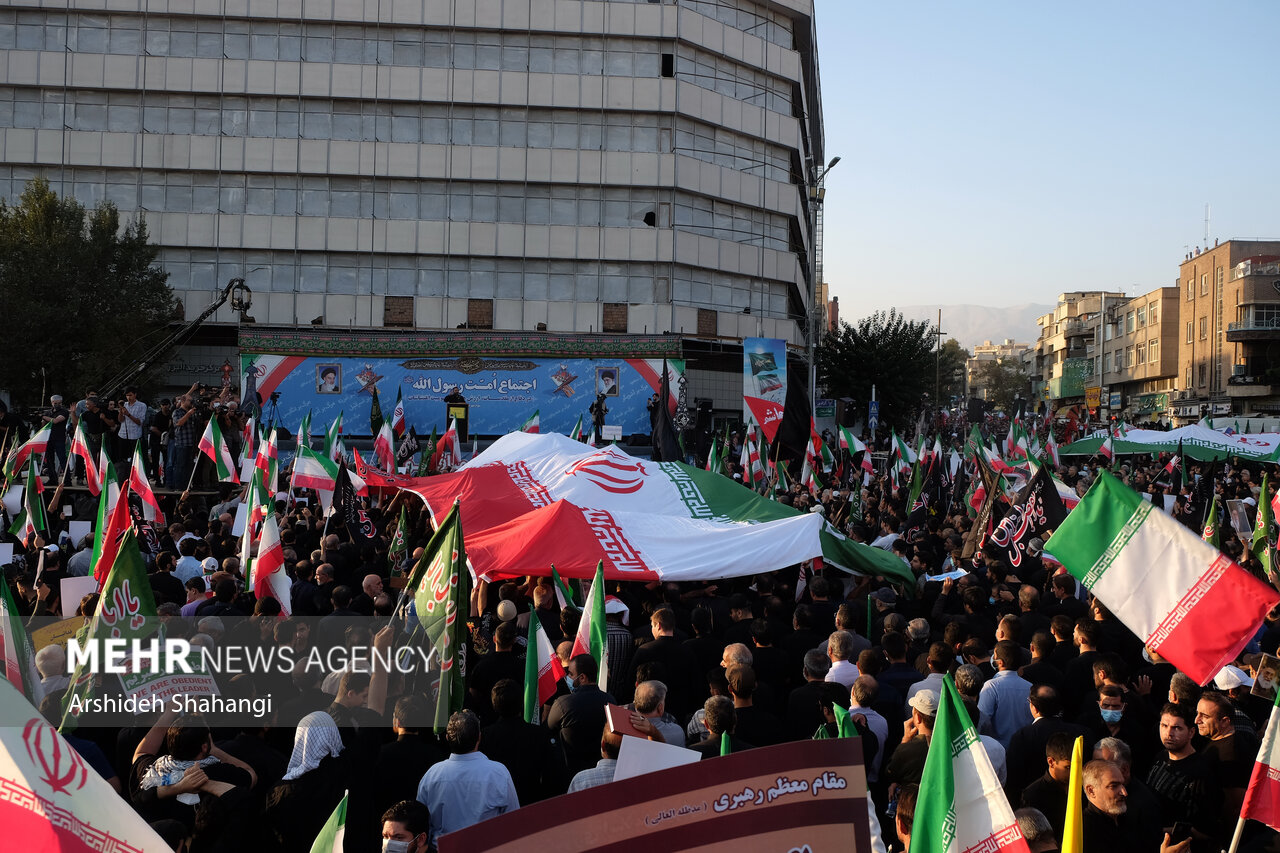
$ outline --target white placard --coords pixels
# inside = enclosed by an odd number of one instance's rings
[[[2,500],[5,508],[11,517],[15,517],[22,511],[23,507],[22,498],[23,498],[24,486],[20,484],[14,484],[4,496]]]
[[[66,619],[75,616],[82,598],[86,595],[98,591],[98,580],[91,575],[81,577],[67,576],[61,580],[61,602],[62,618]]]
[[[81,541],[92,533],[93,523],[89,521],[70,521],[68,524],[68,534],[74,547],[78,548]]]
[[[698,762],[702,757],[700,753],[686,748],[631,736],[623,736],[618,761],[615,769],[614,782],[657,771],[681,766]]]
[[[236,514],[233,522],[232,535],[238,537],[242,535],[247,525],[247,516],[248,512],[246,503],[242,502],[236,507]]]
[[[622,438],[622,426],[617,424],[611,425],[606,424],[601,426],[601,439],[608,441],[620,441]]]

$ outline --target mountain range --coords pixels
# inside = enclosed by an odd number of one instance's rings
[[[927,321],[932,325],[937,323],[939,308],[942,312],[942,328],[945,339],[954,338],[965,348],[970,350],[988,340],[995,344],[1009,338],[1018,343],[1033,344],[1038,336],[1037,318],[1053,310],[1054,305],[1029,303],[1014,306],[994,307],[967,304],[949,305],[902,306],[897,308],[900,314],[913,321]]]

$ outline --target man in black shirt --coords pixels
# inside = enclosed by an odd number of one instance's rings
[[[1198,701],[1195,723],[1200,735],[1209,740],[1199,753],[1215,768],[1222,792],[1222,828],[1231,827],[1239,815],[1260,746],[1258,739],[1249,733],[1236,729],[1233,722],[1233,705],[1223,693],[1205,692]]]
[[[1191,823],[1194,851],[1216,850],[1212,840],[1218,829],[1219,810],[1222,798],[1215,768],[1204,755],[1196,752],[1191,744],[1194,715],[1187,709],[1169,702],[1163,707],[1160,722],[1160,738],[1166,752],[1155,761],[1146,779],[1160,803],[1162,825],[1171,826],[1176,822]]]

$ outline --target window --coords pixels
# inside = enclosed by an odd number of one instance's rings
[[[1200,289],[1200,295],[1207,295],[1208,291],[1208,273],[1201,274]]]
[[[1132,368],[1135,364],[1134,346],[1130,346],[1125,349],[1124,363],[1122,366],[1126,368]]]
[[[1148,344],[1148,361],[1154,364],[1158,363],[1159,359],[1159,340],[1151,340]]]
[[[1146,343],[1136,345],[1136,351],[1135,349],[1136,363],[1138,365],[1142,365],[1146,363]]]
[[[383,325],[387,327],[412,327],[414,323],[414,301],[412,296],[385,296],[384,301],[384,312]]]
[[[1136,310],[1136,320],[1138,328],[1144,328],[1146,325],[1146,309],[1144,305]]]
[[[1193,379],[1193,373],[1191,367],[1187,367],[1185,374],[1185,388],[1189,389],[1192,387]]]
[[[1194,297],[1194,284],[1192,280],[1188,279],[1186,286],[1186,297],[1187,301],[1192,301]]]
[[[628,329],[628,303],[603,303],[602,331],[612,333],[625,333]]]
[[[468,299],[466,327],[472,328],[491,329],[493,325],[493,301],[489,299]]]
[[[1105,352],[1103,358],[1103,373],[1109,373],[1112,371],[1112,352]]]
[[[1204,387],[1207,383],[1207,364],[1203,363],[1198,366],[1198,386]]]
[[[1201,317],[1199,321],[1199,338],[1202,340],[1206,340],[1208,336],[1208,317]]]
[[[1216,276],[1215,283],[1217,287],[1221,287],[1224,282],[1224,268],[1220,266],[1216,268]]]
[[[1153,303],[1149,306],[1148,315],[1149,324],[1155,325],[1158,323],[1157,308],[1157,303]]]
[[[712,310],[699,308],[697,311],[697,333],[701,336],[716,336],[718,333],[718,316],[716,311]]]
[[[1186,323],[1186,343],[1192,343],[1194,339],[1193,334],[1193,322],[1190,321]]]
[[[1128,311],[1126,317],[1126,332],[1131,333],[1135,331],[1135,311]]]

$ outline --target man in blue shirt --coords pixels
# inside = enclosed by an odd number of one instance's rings
[[[436,848],[440,835],[471,826],[487,819],[519,808],[519,800],[510,774],[505,766],[486,757],[479,750],[481,728],[478,717],[471,711],[465,710],[453,714],[449,719],[446,731],[446,741],[451,753],[448,759],[432,766],[423,777],[417,790],[417,800],[428,807],[430,815],[430,846]]]
[[[994,658],[997,669],[995,676],[981,687],[978,700],[978,706],[981,714],[980,731],[995,738],[1007,749],[1014,734],[1020,729],[1032,722],[1028,701],[1031,684],[1016,674],[1021,662],[1020,649],[1015,642],[1006,640],[996,643]]]

